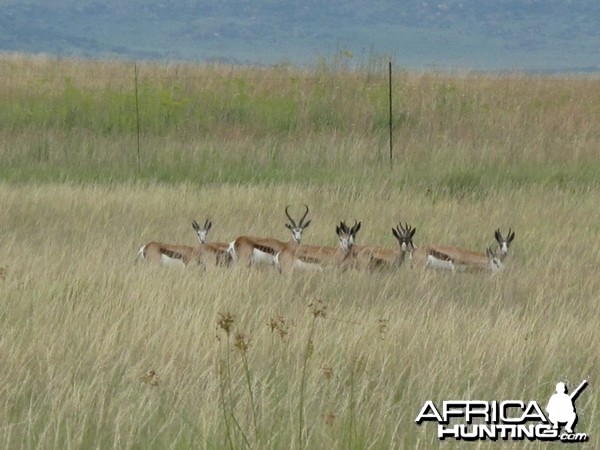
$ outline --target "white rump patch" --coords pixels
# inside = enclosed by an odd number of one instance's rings
[[[435,269],[446,270],[455,270],[455,266],[453,262],[449,260],[443,260],[436,258],[432,255],[428,255],[427,258],[427,266]]]
[[[171,258],[163,254],[161,254],[160,260],[160,264],[164,266],[179,267],[185,267],[185,266],[184,262],[180,259],[176,258]]]
[[[294,259],[293,264],[293,269],[296,269],[310,271],[322,271],[323,269],[321,265],[316,263],[309,263],[302,261],[298,259]]]
[[[237,261],[237,256],[235,250],[235,241],[231,241],[233,242],[230,242],[228,247],[227,252],[230,254],[233,261]]]
[[[269,253],[263,252],[257,249],[253,249],[252,258],[251,257],[251,262],[257,264],[269,264],[271,265],[276,264],[276,258],[272,255]]]

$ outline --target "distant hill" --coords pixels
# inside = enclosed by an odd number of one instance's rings
[[[271,64],[285,62],[297,64],[313,63],[320,57],[343,56],[348,64],[367,64],[371,57],[392,57],[397,64],[411,68],[547,71],[600,71],[600,2],[596,0],[435,0],[369,0],[306,0],[299,2],[280,0],[222,0],[215,2],[184,0],[111,0],[95,1],[73,0],[0,0],[0,50],[96,58],[157,59]]]

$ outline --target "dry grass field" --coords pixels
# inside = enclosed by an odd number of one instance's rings
[[[141,173],[135,174],[136,158],[122,155],[136,141],[130,131],[50,122],[51,115],[30,127],[17,118],[18,95],[11,96],[12,113],[4,116],[0,190],[0,406],[0,447],[8,449],[89,448],[423,449],[460,447],[454,440],[439,444],[434,424],[416,425],[414,420],[426,399],[536,400],[544,407],[559,380],[572,387],[587,378],[591,384],[577,400],[578,431],[589,433],[590,441],[577,448],[600,448],[600,404],[596,376],[600,371],[600,276],[598,149],[598,81],[514,78],[449,78],[406,74],[404,107],[418,119],[404,128],[405,152],[392,169],[370,155],[386,129],[361,132],[369,120],[349,131],[334,123],[325,130],[310,129],[299,117],[294,131],[255,130],[244,122],[228,134],[220,121],[218,133],[181,135],[185,120],[154,134],[143,133],[145,157]],[[358,243],[395,246],[390,229],[400,221],[416,226],[415,245],[450,244],[481,250],[493,243],[493,230],[514,228],[516,236],[502,274],[444,273],[403,266],[396,270],[278,274],[276,270],[253,268],[164,268],[135,260],[140,245],[152,240],[194,245],[192,219],[214,221],[209,241],[231,240],[242,233],[286,238],[284,207],[309,204],[312,223],[303,236],[307,243],[336,245],[335,226],[341,220],[362,220]],[[454,82],[453,99],[466,90],[476,92],[472,105],[428,112],[427,98],[449,87]],[[475,448],[547,448],[547,442],[487,442],[470,444]],[[11,60],[23,72],[51,78],[48,62]],[[509,109],[496,115],[482,106],[486,102],[512,104],[522,120],[507,123]],[[15,76],[5,78],[4,91],[14,92],[22,88]],[[31,106],[48,99],[30,83]],[[558,88],[576,100],[569,103],[549,95]],[[480,130],[476,115],[485,110],[485,131]],[[63,62],[59,77],[68,76],[71,62]],[[104,89],[112,74],[98,71]],[[553,120],[566,103],[571,109]],[[531,106],[528,113],[519,108],[520,101]],[[507,127],[494,131],[493,121]],[[165,176],[152,176],[153,167]]]
[[[600,370],[598,355],[599,280],[596,265],[600,257],[598,241],[597,192],[572,194],[557,190],[504,190],[481,201],[447,201],[433,204],[425,195],[406,189],[399,200],[378,189],[327,189],[289,185],[276,187],[102,186],[44,185],[0,186],[2,240],[0,249],[7,272],[1,283],[1,444],[3,448],[219,448],[228,446],[228,435],[234,448],[298,448],[300,400],[303,391],[303,444],[310,448],[435,448],[435,427],[414,425],[414,420],[425,399],[548,399],[558,379],[573,385],[586,377],[593,386],[579,399],[580,430],[588,431],[596,448],[599,405],[593,378]],[[512,226],[518,234],[501,275],[427,272],[406,266],[382,273],[345,272],[297,273],[285,278],[272,269],[164,268],[134,262],[138,246],[152,239],[194,244],[190,220],[210,216],[214,222],[212,239],[227,240],[244,231],[287,238],[282,208],[293,199],[311,204],[313,223],[306,231],[306,241],[335,245],[334,224],[341,219],[358,218],[364,222],[359,241],[394,245],[389,227],[403,219],[417,227],[416,243],[445,242],[481,248],[492,243],[494,228]],[[228,313],[234,317],[229,334],[217,325]],[[143,375],[154,369],[158,385],[143,383]],[[543,448],[540,444],[518,444],[518,448]]]

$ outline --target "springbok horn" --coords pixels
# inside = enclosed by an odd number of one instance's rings
[[[290,206],[291,205],[287,205],[285,209],[285,213],[289,220],[293,228],[297,228],[295,221],[292,219],[288,211],[288,210]]]
[[[304,214],[300,220],[299,223],[299,227],[304,228],[304,220],[308,214],[309,210],[308,206],[305,203],[304,205],[306,210]]]
[[[409,232],[410,228],[410,227],[406,221],[403,227],[401,223],[400,224],[400,228],[402,232],[402,234],[407,234]]]

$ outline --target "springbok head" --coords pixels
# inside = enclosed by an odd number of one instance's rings
[[[499,250],[502,255],[506,255],[510,244],[515,237],[515,233],[509,227],[509,231],[505,239],[498,228],[494,234],[496,241],[498,242]]]
[[[502,270],[503,270],[503,264],[499,257],[496,254],[492,249],[493,248],[489,247],[486,250],[486,254],[489,260],[489,266],[492,272],[498,272]]]
[[[305,213],[304,214],[297,223],[292,219],[290,215],[288,210],[290,206],[289,204],[285,209],[285,213],[290,223],[286,223],[285,225],[292,233],[294,241],[299,244],[301,242],[303,230],[308,227],[311,221],[312,220],[305,221],[307,214],[308,216],[309,209],[307,205],[304,205],[305,209]]]
[[[352,227],[348,227],[344,222],[340,222],[340,225],[336,227],[336,232],[338,236],[339,240],[340,248],[344,251],[349,251],[354,244],[357,232],[361,229],[361,222],[357,222],[355,219],[355,223]]]
[[[208,233],[211,227],[212,227],[212,223],[208,218],[205,222],[204,226],[201,227],[196,221],[197,220],[193,220],[192,225],[195,231],[200,242],[200,243],[204,244],[207,238]]]
[[[414,245],[412,239],[416,231],[416,228],[413,228],[405,222],[404,226],[400,223],[396,228],[392,228],[392,232],[394,236],[398,240],[400,247],[403,252],[410,251],[411,253],[414,249]]]

